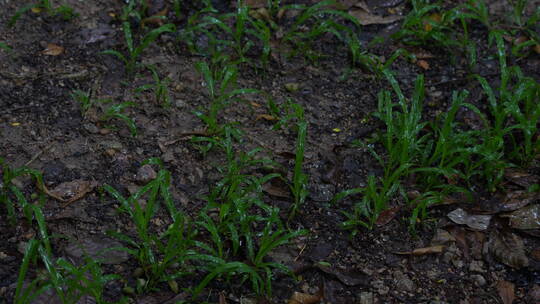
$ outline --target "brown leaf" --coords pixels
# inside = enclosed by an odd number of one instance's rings
[[[418,66],[424,70],[428,70],[430,67],[429,63],[427,61],[423,60],[418,60],[416,63]]]
[[[513,211],[519,209],[528,205],[533,202],[537,201],[540,197],[540,194],[533,192],[528,192],[523,190],[513,191],[514,192],[507,193],[500,207],[500,211],[504,212],[509,211]]]
[[[492,217],[491,215],[476,215],[468,214],[464,209],[458,208],[446,215],[454,222],[461,225],[466,225],[471,228],[477,230],[485,230],[488,228],[490,221]]]
[[[499,295],[503,303],[504,304],[512,304],[515,299],[515,297],[514,284],[510,282],[502,280],[503,281],[498,281],[496,287]]]
[[[319,303],[322,299],[322,295],[318,293],[313,295],[304,293],[296,292],[294,292],[290,299],[289,299],[287,303],[290,304],[312,304]]]
[[[489,247],[490,251],[497,260],[506,265],[517,269],[528,266],[529,262],[525,252],[523,240],[517,235],[513,233],[497,231],[493,231],[490,236],[490,240]]]
[[[538,44],[534,46],[534,51],[538,54],[540,54],[540,44]]]
[[[270,181],[266,183],[262,186],[263,191],[272,196],[274,196],[280,198],[290,198],[291,196],[290,189],[286,183],[279,179],[275,178]]]
[[[447,245],[456,241],[455,237],[451,235],[448,231],[441,229],[437,229],[436,233],[432,240],[431,239],[431,244],[432,246],[439,245]]]
[[[518,169],[512,168],[505,170],[504,175],[505,179],[508,180],[513,183],[528,189],[531,185],[538,183],[540,180],[539,176],[528,173]]]
[[[225,294],[222,291],[219,295],[219,304],[227,304],[227,302]]]
[[[391,208],[384,211],[380,213],[376,221],[376,225],[379,226],[383,226],[387,224],[394,219],[396,215],[402,207],[398,206],[397,207]]]
[[[367,275],[360,273],[348,272],[344,272],[339,270],[334,267],[326,266],[318,263],[314,266],[323,272],[333,276],[342,283],[348,286],[356,286],[358,285],[367,286],[369,281],[369,277]]]
[[[524,230],[536,229],[540,228],[540,205],[536,204],[535,205],[531,205],[520,209],[513,212],[509,215],[507,215],[510,219],[509,223],[511,227]]]
[[[42,54],[50,56],[57,56],[63,53],[64,51],[64,47],[52,43],[48,43],[47,46],[47,48],[42,51]]]
[[[362,9],[353,9],[349,11],[349,14],[357,19],[361,25],[382,24],[389,24],[401,20],[404,16],[395,15],[385,16],[385,17],[378,15],[374,15]]]
[[[419,256],[429,254],[433,254],[440,253],[444,250],[445,246],[443,245],[437,245],[433,246],[414,249],[413,251],[407,252],[396,252],[396,254],[403,255],[412,255]]]
[[[256,121],[263,119],[263,120],[270,121],[274,121],[278,119],[272,115],[268,114],[261,114],[256,116]]]
[[[540,261],[540,248],[535,248],[537,249],[532,250],[530,254],[530,257],[537,261]]]
[[[93,190],[97,186],[97,182],[93,181],[77,180],[69,182],[65,182],[59,185],[52,190],[48,190],[47,188],[43,186],[45,193],[50,196],[64,203],[64,207],[73,202],[80,199]]]

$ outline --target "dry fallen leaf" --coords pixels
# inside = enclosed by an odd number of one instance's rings
[[[69,182],[65,182],[50,190],[43,186],[45,193],[50,196],[64,203],[64,207],[73,202],[80,199],[93,190],[97,185],[97,181],[87,181],[78,179]]]
[[[47,46],[47,48],[42,51],[42,54],[50,56],[57,56],[63,53],[64,51],[64,47],[52,43],[48,43]]]
[[[383,226],[387,224],[394,219],[396,215],[399,211],[401,207],[397,206],[398,207],[391,208],[381,212],[376,221],[376,225],[379,226]]]
[[[493,231],[490,236],[489,250],[497,260],[506,265],[518,269],[529,266],[529,262],[525,252],[523,240],[517,235],[513,233],[497,231]]]
[[[274,121],[278,119],[272,115],[268,114],[261,114],[256,116],[256,121],[263,119],[263,120],[270,121]]]
[[[536,229],[540,228],[540,205],[536,204],[534,205],[530,205],[515,211],[508,215],[510,219],[509,223],[511,227],[518,229],[525,230]]]
[[[432,254],[441,253],[445,247],[444,245],[436,245],[434,246],[426,247],[422,248],[418,248],[408,252],[396,252],[396,254],[403,255],[412,255],[419,256],[428,254]]]
[[[357,19],[361,25],[382,24],[389,24],[401,20],[404,16],[394,15],[386,16],[374,15],[362,9],[354,9],[349,11],[349,14]]]
[[[468,214],[464,209],[458,208],[446,215],[455,223],[462,225],[466,225],[471,228],[477,230],[485,230],[488,228],[490,221],[492,217],[491,215],[476,215]]]
[[[515,297],[514,284],[510,282],[506,281],[502,280],[504,281],[498,281],[496,287],[499,295],[503,303],[504,304],[512,304],[515,299]]]
[[[430,67],[429,63],[427,61],[423,60],[419,60],[415,63],[424,70],[428,70]]]
[[[290,304],[312,304],[319,303],[322,299],[322,295],[318,293],[313,295],[304,293],[296,292],[294,292],[294,293],[288,301],[287,303]]]

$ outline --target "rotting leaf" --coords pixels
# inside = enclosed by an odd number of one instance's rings
[[[402,207],[398,206],[393,208],[387,209],[380,213],[376,221],[376,225],[379,226],[383,226],[387,224],[394,219],[396,215]]]
[[[441,229],[437,229],[436,233],[432,240],[431,239],[431,244],[432,246],[441,245],[447,245],[456,241],[456,238],[449,233],[448,231]]]
[[[64,47],[52,43],[48,43],[46,49],[45,48],[42,52],[42,54],[50,56],[57,56],[63,53],[64,51]]]
[[[312,304],[319,303],[323,298],[323,292],[321,288],[317,293],[312,295],[306,293],[294,292],[290,299],[289,299],[287,303],[290,304]]]
[[[48,190],[44,185],[43,187],[46,194],[64,203],[64,207],[71,203],[80,199],[93,190],[97,185],[97,181],[87,181],[78,179],[68,182],[62,183],[56,187],[52,190]]]
[[[536,201],[540,198],[540,194],[539,193],[523,191],[524,190],[512,191],[514,192],[507,193],[501,205],[500,211],[505,212],[509,211],[513,211],[524,207]]]
[[[326,266],[318,263],[313,266],[325,273],[333,276],[346,286],[356,286],[358,285],[367,286],[369,281],[367,275],[359,273],[345,273],[336,269],[335,267]]]
[[[485,230],[488,228],[490,221],[492,217],[491,215],[472,215],[468,214],[464,209],[458,208],[446,215],[454,222],[461,225],[465,225],[473,229],[478,230]]]
[[[417,66],[418,66],[424,70],[428,70],[430,67],[429,63],[425,60],[419,60],[416,62]]]
[[[512,168],[510,168],[505,170],[504,175],[505,179],[517,185],[521,186],[525,188],[528,188],[534,184],[536,184],[540,182],[540,177],[536,175],[528,173],[518,169]]]
[[[496,287],[499,295],[503,303],[504,304],[512,304],[515,299],[515,294],[514,285],[513,283],[506,281],[502,280],[497,282]]]
[[[437,245],[433,246],[414,249],[413,251],[403,252],[397,252],[394,254],[405,255],[412,255],[419,256],[429,254],[433,254],[442,253],[445,247],[444,245]]]
[[[523,240],[517,235],[513,233],[497,231],[493,231],[490,236],[490,242],[489,247],[490,251],[497,260],[506,265],[518,269],[528,266],[529,262],[525,253]]]
[[[285,182],[279,179],[274,178],[262,186],[262,190],[266,193],[272,196],[274,196],[280,198],[290,198],[291,196],[290,189],[286,184]]]
[[[520,209],[515,211],[508,215],[509,219],[510,226],[516,229],[527,230],[540,228],[540,205],[536,204],[535,205],[531,205]]]
[[[361,25],[382,24],[389,24],[401,20],[404,16],[394,15],[386,16],[384,17],[379,15],[375,15],[370,13],[363,9],[357,8],[359,9],[353,9],[349,11],[350,15],[356,18]]]
[[[273,121],[274,121],[278,119],[272,115],[268,114],[261,114],[256,116],[256,121],[260,120]]]

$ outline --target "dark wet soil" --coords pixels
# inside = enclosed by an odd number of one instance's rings
[[[5,25],[23,1],[2,0],[0,17],[0,39],[12,48],[12,52],[0,51],[0,156],[12,167],[27,166],[42,172],[48,189],[73,180],[95,181],[98,186],[109,184],[125,194],[136,184],[135,176],[144,160],[154,157],[160,158],[172,175],[172,190],[175,201],[187,214],[194,215],[205,204],[200,198],[220,178],[215,166],[224,159],[217,153],[201,154],[184,134],[204,130],[204,124],[192,113],[208,106],[209,101],[194,63],[204,58],[193,55],[171,35],[164,35],[142,55],[142,62],[156,65],[160,75],[169,77],[172,106],[164,109],[151,94],[134,94],[133,89],[152,80],[148,72],[131,81],[125,74],[123,64],[111,56],[100,54],[104,50],[121,48],[124,42],[120,24],[113,14],[120,14],[123,3],[115,0],[67,1],[80,15],[71,21],[32,12],[23,15],[12,29]],[[391,221],[370,231],[362,229],[354,236],[339,227],[345,218],[341,210],[351,210],[352,202],[328,203],[338,191],[365,185],[368,174],[380,173],[380,168],[366,150],[348,146],[352,140],[370,138],[381,126],[369,116],[376,107],[378,91],[389,87],[386,81],[360,69],[353,69],[348,76],[349,60],[347,48],[331,37],[323,37],[315,47],[326,55],[314,64],[297,57],[278,62],[273,61],[264,72],[243,65],[238,86],[262,90],[280,105],[290,99],[304,107],[309,124],[305,168],[309,176],[310,196],[290,225],[308,229],[310,234],[271,254],[290,266],[298,273],[299,281],[279,276],[274,283],[274,303],[284,303],[294,292],[313,293],[324,289],[324,303],[502,303],[497,282],[506,281],[515,284],[515,303],[539,303],[540,263],[531,256],[528,267],[516,270],[502,264],[483,250],[489,234],[454,225],[444,217],[457,206],[431,208],[428,219],[419,224],[414,235],[409,230],[410,209],[403,207]],[[95,190],[67,206],[50,197],[43,209],[50,233],[65,235],[68,239],[52,239],[53,251],[58,256],[66,256],[72,240],[100,239],[108,230],[128,230],[134,227],[125,216],[116,212],[118,205],[113,199]],[[404,59],[397,60],[392,67],[406,95],[412,91],[417,73],[424,73],[426,81],[427,115],[434,115],[446,110],[453,90],[468,89],[473,97],[481,95],[479,86],[468,80],[466,63],[437,50],[429,50],[433,56],[427,70]],[[245,150],[261,146],[275,160],[292,168],[288,154],[294,153],[295,133],[292,129],[271,130],[273,122],[254,118],[268,112],[264,97],[253,95],[248,103],[228,108],[222,113],[227,121],[237,121],[245,134]],[[15,227],[8,224],[3,207],[0,214],[0,303],[10,303],[22,257],[19,246],[37,234],[36,230],[23,222]],[[92,110],[83,117],[79,105],[70,95],[75,90],[92,91],[95,97],[137,103],[126,113],[135,119],[139,134],[134,138],[122,121],[114,121],[111,127],[96,119]],[[486,44],[486,30],[480,27],[472,31],[479,48],[477,71],[494,83],[498,78],[498,66],[493,47]],[[247,288],[216,283],[206,290],[206,301],[217,303],[220,292],[224,292],[229,303],[249,303],[254,297]],[[133,303],[174,303],[175,294],[164,284],[158,292],[132,296]],[[434,238],[442,233],[442,227],[454,232],[442,253],[415,255],[401,253],[432,246]],[[105,272],[122,275],[129,285],[137,262],[120,258],[118,263],[104,266]],[[540,74],[540,56],[533,54],[515,62],[527,75],[538,78]],[[365,37],[384,36],[396,29],[397,24],[365,26],[362,31]],[[369,51],[388,58],[393,51],[403,46],[391,39]],[[107,285],[106,298],[112,301],[119,300],[124,284],[116,281]],[[532,254],[539,246],[538,238],[516,231],[523,238],[526,252]],[[285,209],[291,204],[290,199],[267,195],[266,202]],[[28,194],[37,191],[31,179],[21,179],[18,184]],[[42,52],[51,43],[65,48],[60,55],[47,55]],[[407,12],[407,4],[399,1],[383,1],[388,5]],[[291,93],[286,87],[292,82],[300,87]],[[193,287],[197,281],[185,280],[183,287]],[[371,7],[384,6],[376,1],[367,1]],[[232,9],[227,3],[220,3],[224,9]],[[395,201],[390,206],[401,206],[403,202]]]

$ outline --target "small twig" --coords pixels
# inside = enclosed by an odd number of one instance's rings
[[[28,166],[29,165],[33,162],[45,152],[49,150],[52,147],[53,143],[52,143],[48,145],[43,149],[32,157],[29,161],[24,164],[24,166]]]

